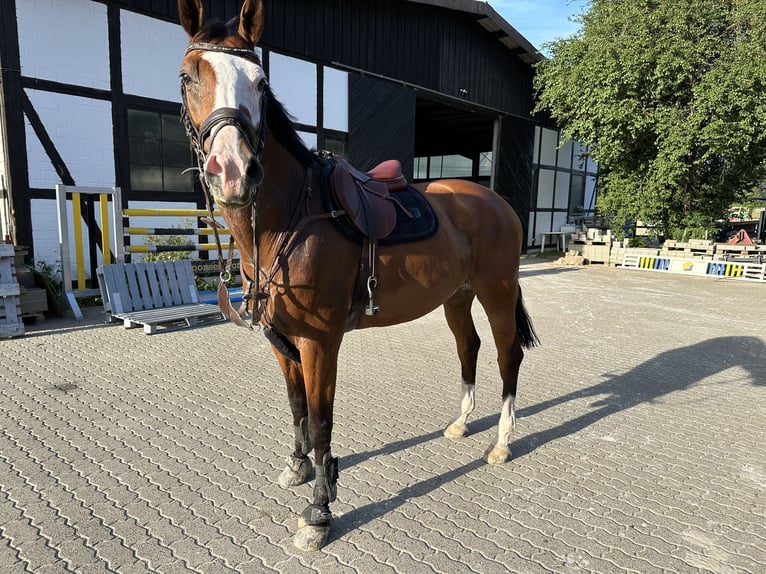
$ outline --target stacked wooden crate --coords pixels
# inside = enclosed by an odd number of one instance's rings
[[[597,228],[588,228],[587,230],[573,233],[567,249],[576,250],[590,263],[597,263],[608,264],[610,261],[610,253],[614,237],[613,233],[609,230],[605,230]]]
[[[9,244],[0,244],[0,337],[14,337],[24,335],[24,325],[21,318],[20,289],[16,276],[15,263],[15,253],[14,246]]]

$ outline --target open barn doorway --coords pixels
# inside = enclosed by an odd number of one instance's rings
[[[496,117],[486,112],[443,102],[431,97],[418,95],[416,99],[415,128],[415,156],[413,178],[416,182],[444,178],[455,178],[466,179],[480,183],[488,187],[492,187],[493,157]]]

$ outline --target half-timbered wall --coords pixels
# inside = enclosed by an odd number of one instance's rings
[[[25,169],[29,182],[27,195],[17,193],[16,203],[28,202],[32,225],[16,234],[20,242],[34,244],[33,259],[54,265],[60,260],[55,192],[56,183],[85,186],[121,186],[127,207],[161,206],[166,207],[202,207],[203,199],[199,193],[145,192],[132,190],[128,138],[128,115],[130,110],[163,112],[177,115],[180,104],[178,69],[188,38],[178,24],[92,0],[15,0],[22,90],[5,103],[23,111]],[[299,133],[309,147],[334,141],[343,147],[348,131],[348,72],[266,49],[263,56],[273,90],[299,124]],[[156,227],[157,220],[136,218],[131,225]],[[90,268],[100,257],[100,248],[91,250],[94,261],[85,261]],[[163,225],[188,226],[188,221],[163,221]],[[100,225],[98,213],[91,209],[93,223]],[[0,174],[7,174],[10,167],[2,164]],[[118,45],[118,54],[109,48]]]

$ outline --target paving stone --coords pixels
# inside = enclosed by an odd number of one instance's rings
[[[766,284],[594,267],[574,269],[527,261],[520,270],[525,301],[544,345],[526,352],[520,378],[512,461],[494,468],[481,461],[484,450],[496,440],[501,386],[489,324],[478,303],[473,309],[481,343],[477,381],[477,408],[469,420],[470,434],[460,441],[443,438],[442,430],[460,411],[460,376],[453,341],[440,309],[410,324],[347,334],[340,354],[333,450],[340,458],[339,496],[333,507],[335,521],[329,544],[317,553],[303,554],[291,545],[298,514],[310,500],[312,484],[282,490],[275,482],[292,447],[292,424],[281,375],[264,336],[222,323],[148,336],[101,322],[101,309],[87,309],[84,322],[54,318],[29,327],[25,337],[0,341],[0,573],[85,572],[396,573],[701,572],[757,574],[766,570],[766,329]]]

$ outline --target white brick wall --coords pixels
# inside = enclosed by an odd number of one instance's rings
[[[110,89],[109,68],[107,10],[106,5],[90,0],[17,0],[18,28],[22,74],[26,76],[102,89]]]
[[[46,130],[73,177],[77,186],[111,186],[115,184],[111,107],[110,102],[27,89],[28,95]],[[28,122],[26,131],[29,175],[31,187],[51,188],[61,181]]]
[[[324,98],[324,128],[347,132],[348,130],[348,73],[327,67],[324,67],[324,90],[323,94]]]
[[[276,97],[284,106],[287,111],[299,122],[307,125],[316,126],[317,120],[317,80],[316,67],[313,63],[272,52],[269,58],[269,82]]]
[[[180,26],[122,10],[121,15],[123,89],[126,93],[164,100],[181,102],[178,74],[185,49],[188,43],[188,37]]]

